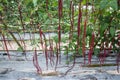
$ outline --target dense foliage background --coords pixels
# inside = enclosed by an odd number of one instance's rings
[[[48,51],[46,50],[51,50],[56,53],[60,53],[61,50],[65,50],[64,54],[69,54],[67,53],[72,52],[72,54],[79,54],[85,57],[85,53],[86,49],[89,50],[89,58],[91,58],[90,55],[95,54],[99,54],[101,50],[113,50],[117,53],[119,53],[120,51],[120,0],[0,0],[0,29],[2,40],[4,41],[2,45],[5,45],[5,49],[8,53],[7,43],[6,45],[7,39],[11,39],[15,41],[19,47],[18,50],[20,50],[25,51],[25,50],[24,46],[20,43],[14,35],[13,32],[15,32],[21,35],[21,34],[25,34],[26,32],[32,34],[38,33],[40,34],[39,38],[36,38],[35,36],[31,38],[31,46],[33,46],[33,50],[37,48],[35,47],[41,47],[37,45],[40,44],[43,50]],[[51,34],[49,33],[53,33],[57,34],[57,35],[53,37],[47,38],[45,36],[46,33]],[[23,37],[22,41],[25,41]]]

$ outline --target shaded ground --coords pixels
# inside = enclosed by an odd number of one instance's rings
[[[57,70],[59,74],[58,75],[48,76],[42,76],[36,73],[36,70],[34,66],[33,65],[32,58],[32,54],[27,54],[27,56],[28,60],[25,59],[25,56],[21,55],[14,55],[14,54],[10,57],[13,59],[9,60],[8,60],[7,56],[4,56],[0,55],[0,80],[119,80],[120,76],[120,73],[117,73],[116,66],[97,67],[89,67],[91,68],[87,67],[81,67],[81,63],[76,63],[75,67],[65,76],[62,75],[70,68],[64,66],[66,66],[65,61],[66,60],[65,57],[62,57],[62,63],[58,65],[58,66]],[[49,70],[46,70],[46,66],[45,59],[43,54],[39,54],[39,63],[41,67],[44,72],[52,71],[54,70],[54,66],[52,67],[49,63]],[[78,60],[82,62],[84,60],[81,58],[79,58],[75,61],[79,61]],[[95,59],[92,61],[96,60],[96,61],[98,64],[97,59]],[[113,58],[107,58],[110,59],[115,59]],[[71,62],[70,65],[72,65]]]

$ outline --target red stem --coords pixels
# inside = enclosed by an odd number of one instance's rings
[[[74,68],[76,59],[74,54],[73,59],[73,63],[71,67],[72,68],[70,68],[66,71],[64,76],[67,75],[68,72]]]

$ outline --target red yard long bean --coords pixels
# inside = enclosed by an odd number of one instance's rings
[[[21,45],[22,43],[24,48],[23,49],[23,53],[25,56],[26,60],[28,60],[26,54],[26,45],[24,39],[21,39],[23,38],[19,35],[21,34],[18,34],[21,42]]]
[[[41,40],[41,42],[42,48],[45,54],[46,62],[47,70],[48,68],[48,52],[46,39],[45,33],[44,35],[42,31],[40,27],[39,32]],[[44,45],[42,40],[44,37],[44,41],[45,43]],[[44,50],[45,48],[45,52]]]
[[[44,45],[45,49],[44,53],[45,52],[46,64],[48,70],[48,54],[47,43],[45,33],[44,35],[42,31],[42,36],[43,34],[45,44]]]
[[[43,33],[40,27],[39,32],[40,37],[40,41],[42,48],[42,50],[44,50],[43,39]]]
[[[62,12],[63,4],[63,0],[58,0],[58,7],[59,19],[62,17]]]
[[[59,58],[58,50],[58,46],[56,42],[56,53],[55,51],[56,55],[56,60],[55,69],[56,71],[57,67]]]
[[[61,27],[60,22],[62,15],[63,2],[63,0],[58,0],[58,15],[59,19],[58,32],[58,52],[60,55],[60,48],[61,44],[60,46],[61,38]],[[59,57],[59,62],[61,62],[61,59]],[[58,56],[61,57],[61,56],[62,55]]]
[[[61,37],[61,30],[60,32],[61,28],[61,25],[59,23],[58,30],[58,42],[59,46],[57,47],[59,47],[59,51],[60,51],[60,47]]]
[[[70,24],[71,22],[70,31],[69,37],[69,41],[70,43],[72,38],[73,32],[74,20],[74,8],[73,1],[71,1],[70,4],[70,15],[69,13],[70,19]]]
[[[48,0],[46,0],[46,8],[48,11]]]
[[[59,20],[58,31],[59,44],[59,48],[60,48],[61,36],[61,32],[60,31],[61,29],[60,20],[62,16],[62,14],[63,2],[62,0],[58,0],[58,11],[59,15],[57,16],[59,16]]]
[[[38,61],[37,52],[36,47],[35,50],[33,58],[33,63],[37,70],[37,73],[42,74],[42,70],[40,66],[39,65]]]
[[[90,42],[90,47],[88,55],[88,63],[91,64],[92,54],[93,56],[94,44],[95,36],[93,32],[92,35]]]
[[[82,47],[82,51],[84,59],[84,65],[85,63],[85,55],[86,47],[85,49],[86,43],[85,44],[86,33],[87,21],[87,19],[85,19],[84,24],[84,30],[83,34]]]
[[[11,49],[13,49],[13,47],[9,41],[8,42],[8,43]]]
[[[119,67],[120,57],[120,53],[118,53],[116,61],[117,65],[117,71],[119,74]]]
[[[54,63],[54,56],[53,47],[53,43],[50,39],[50,33],[49,36],[49,45],[50,43],[49,52],[50,50],[49,57],[51,65],[52,67]]]
[[[80,52],[78,50],[80,46],[80,41],[79,43],[80,38],[80,34],[81,30],[80,27],[82,15],[81,6],[81,2],[79,5],[79,13],[78,18],[78,22],[77,31],[78,29],[77,34],[78,34],[77,45],[78,46],[77,49],[78,52],[76,53]]]
[[[9,59],[11,59],[10,56],[8,48],[6,41],[4,34],[2,34],[3,42],[4,40],[5,49],[7,53]]]
[[[23,28],[23,32],[25,29],[23,21],[22,12],[21,10],[23,8],[21,7],[21,3],[19,3],[18,6],[18,11],[19,11],[21,24]]]
[[[67,75],[68,72],[74,68],[76,59],[75,54],[73,57],[73,63],[71,67],[66,71],[64,75]]]
[[[86,0],[86,16],[85,14],[86,17],[84,21],[84,29],[83,33],[82,46],[82,51],[84,59],[84,64],[86,64],[85,59],[86,55],[85,57],[86,45],[86,41],[85,43],[86,39],[85,41],[86,37],[86,31],[88,18],[88,8],[87,10],[88,6],[88,0]]]
[[[48,55],[47,46],[45,49],[45,55],[46,61],[47,71],[48,69]]]
[[[118,35],[118,46],[120,46],[120,32]]]
[[[117,72],[119,73],[120,51],[119,49],[118,56],[117,56],[116,63],[117,63]],[[120,40],[120,33],[118,34],[118,46],[120,46],[120,41],[119,40]],[[119,48],[120,49],[120,48]]]

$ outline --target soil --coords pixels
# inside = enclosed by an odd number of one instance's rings
[[[117,72],[117,66],[113,65],[109,66],[98,66],[96,67],[82,66],[83,64],[83,59],[84,58],[80,57],[76,59],[76,63],[73,69],[69,71],[67,75],[64,75],[67,70],[70,69],[70,66],[72,66],[72,62],[69,63],[69,67],[68,66],[66,63],[66,57],[64,56],[62,56],[61,62],[62,63],[58,64],[56,72],[54,69],[55,69],[55,66],[51,66],[50,62],[48,66],[48,71],[47,69],[45,59],[45,55],[40,53],[39,55],[38,53],[39,64],[42,69],[43,73],[44,74],[37,74],[36,68],[34,66],[32,60],[33,55],[32,52],[29,52],[26,54],[27,58],[26,60],[25,55],[14,53],[16,54],[11,53],[11,60],[8,59],[7,55],[0,55],[0,80],[119,80],[120,78],[120,73]],[[108,57],[106,61],[113,60],[113,62],[105,62],[105,64],[107,63],[111,64],[114,63],[115,65],[115,58],[113,57]],[[99,64],[98,58],[95,57],[94,56],[92,60],[93,64]]]

